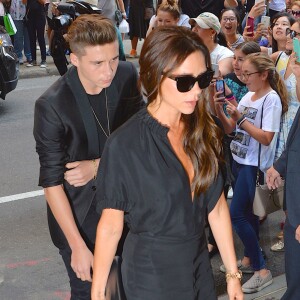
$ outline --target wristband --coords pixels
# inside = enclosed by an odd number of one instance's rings
[[[238,127],[240,127],[240,124],[246,120],[244,119],[246,119],[244,115],[242,115],[236,122]]]
[[[244,122],[244,121],[248,120],[245,118],[239,123],[238,127],[241,128],[241,126]]]
[[[230,99],[235,96],[231,93],[227,95],[225,95],[226,100],[227,99]]]
[[[122,16],[126,17],[126,12],[122,12]]]

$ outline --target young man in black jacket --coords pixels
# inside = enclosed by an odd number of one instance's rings
[[[37,101],[35,106],[34,131],[36,146],[40,161],[40,174],[39,183],[44,189],[48,210],[48,220],[50,232],[53,242],[58,248],[66,266],[70,280],[71,300],[90,299],[91,277],[93,262],[93,255],[96,229],[99,217],[95,209],[94,197],[97,189],[95,183],[98,167],[101,162],[101,155],[108,136],[140,108],[142,104],[142,98],[137,87],[137,73],[135,67],[129,62],[119,62],[119,48],[116,29],[110,20],[100,15],[82,15],[75,20],[68,31],[68,40],[72,51],[70,58],[73,65],[68,72],[53,84]]]

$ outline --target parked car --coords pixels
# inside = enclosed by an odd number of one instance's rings
[[[0,97],[4,100],[6,95],[10,92],[16,88],[18,80],[19,72],[19,65],[17,55],[15,54],[13,45],[10,37],[7,33],[4,27],[0,25]]]

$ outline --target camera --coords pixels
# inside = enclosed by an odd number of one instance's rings
[[[84,1],[77,0],[75,1],[68,1],[65,3],[59,3],[57,6],[57,11],[58,9],[60,15],[57,16],[53,18],[53,29],[55,30],[66,29],[71,25],[72,21],[76,19],[79,16],[83,14],[101,14],[101,9]]]
[[[59,3],[56,7],[56,16],[52,18],[53,37],[50,46],[51,53],[54,62],[61,76],[67,72],[67,67],[69,63],[66,57],[66,53],[70,52],[68,44],[64,38],[64,34],[68,32],[67,31],[69,27],[75,19],[81,15],[86,14],[101,14],[101,9],[84,1],[77,0],[75,1],[68,1],[65,3]]]

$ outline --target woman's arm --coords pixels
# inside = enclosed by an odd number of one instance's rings
[[[247,120],[246,120],[241,123],[240,127],[244,130],[252,137],[260,143],[266,146],[268,146],[271,142],[273,138],[274,134],[274,132],[265,131],[255,126]],[[227,108],[226,106],[227,111],[233,120],[236,122],[240,119],[241,119],[242,115],[233,104],[228,101],[225,100],[227,104]]]
[[[297,62],[297,55],[294,51],[290,57],[290,61],[289,61],[292,71],[295,76],[296,80],[296,92],[299,103],[300,101],[300,67],[300,63]]]
[[[234,129],[236,125],[236,123],[233,119],[228,117],[224,112],[224,107],[225,99],[222,95],[221,96],[222,92],[216,92],[215,87],[215,83],[214,85],[213,106],[212,110],[215,114],[220,120],[221,121],[224,128],[224,132],[227,134],[231,133]],[[231,94],[231,91],[225,82],[225,94],[227,95]],[[238,106],[238,105],[235,99],[234,101],[230,101],[233,105]]]
[[[238,4],[237,0],[225,0],[224,3],[224,7],[227,7],[225,8],[230,7],[237,7],[238,5]]]
[[[232,72],[233,72],[232,61],[233,63],[233,57],[228,57],[223,59],[218,62],[220,73],[221,73],[223,77],[224,76]]]
[[[126,12],[123,0],[116,0],[118,1],[118,5],[123,17],[123,19],[126,19],[127,18],[126,13]]]
[[[116,252],[117,246],[122,234],[123,228],[124,216],[124,212],[119,210],[113,209],[104,209],[101,216],[97,229],[94,257],[93,275],[92,288],[91,296],[92,294],[92,300],[105,300],[105,291],[106,285],[112,262]]]
[[[210,225],[218,247],[220,251],[221,257],[223,261],[227,271],[227,273],[234,274],[238,273],[236,258],[234,247],[233,239],[232,228],[228,206],[223,193],[222,194],[214,208],[208,215],[208,220]],[[227,289],[230,300],[239,300],[243,299],[243,294],[241,288],[240,279],[232,277],[227,280]]]
[[[261,129],[256,127],[251,123],[247,120],[245,121],[244,121],[240,127],[241,128],[244,130],[252,137],[260,143],[266,146],[267,146],[271,143],[275,133],[273,132],[265,131]]]

